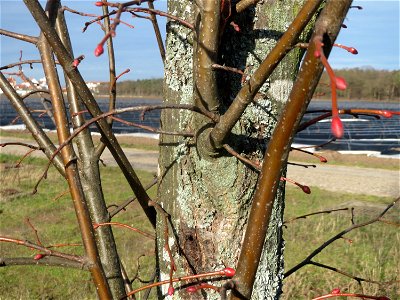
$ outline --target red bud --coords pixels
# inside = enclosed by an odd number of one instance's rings
[[[321,156],[319,156],[320,162],[325,163],[327,162],[327,159],[325,157]]]
[[[223,269],[224,275],[228,277],[232,277],[234,276],[236,271],[232,268],[228,268],[230,267]]]
[[[102,44],[98,44],[96,48],[94,53],[96,57],[97,57],[103,54],[104,50],[104,49]]]
[[[321,54],[319,50],[315,50],[314,52],[314,56],[317,58],[320,58]]]
[[[336,288],[332,290],[331,293],[332,294],[340,294],[341,292],[342,291],[338,288]]]
[[[238,25],[234,22],[232,22],[234,21],[230,22],[230,24],[236,32],[240,32],[240,29],[239,25]]]
[[[34,256],[34,260],[39,260],[43,258],[44,257],[46,256],[43,254],[37,254]]]
[[[343,125],[341,119],[338,117],[340,116],[334,116],[332,117],[331,126],[331,130],[334,136],[335,137],[339,139],[343,137],[344,133]]]
[[[97,1],[96,3],[95,1],[95,5],[99,7],[103,6],[105,4],[101,1]]]
[[[301,188],[303,191],[303,192],[307,194],[311,194],[311,190],[308,186],[304,185],[302,185]]]
[[[174,293],[174,288],[171,284],[168,289],[168,295],[172,296]]]
[[[335,77],[336,88],[340,90],[345,90],[347,88],[347,84],[344,78],[340,77]]]
[[[80,62],[78,59],[74,59],[72,64],[75,69],[79,64]]]
[[[357,48],[356,50],[354,47],[350,47],[348,50],[349,52],[355,55],[358,54]]]
[[[381,115],[387,118],[391,118],[393,116],[392,112],[384,110],[385,111],[382,111]]]
[[[193,293],[197,291],[197,290],[196,286],[190,286],[186,288],[186,291],[189,293]]]

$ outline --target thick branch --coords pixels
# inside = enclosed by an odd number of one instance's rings
[[[99,298],[111,298],[111,292],[99,256],[98,250],[95,239],[95,235],[85,197],[78,170],[76,155],[70,142],[61,151],[61,155],[64,163],[66,176],[78,223],[82,239],[86,254],[91,265],[89,269],[96,287]],[[70,131],[63,96],[56,67],[54,62],[52,50],[44,34],[41,33],[38,43],[38,47],[43,63],[43,67],[49,89],[51,96],[59,143],[62,144],[70,137]],[[54,26],[60,1],[48,1],[46,7],[46,11],[49,17],[47,19],[50,26]]]
[[[226,112],[221,118],[220,122],[214,127],[210,134],[211,146],[218,149],[222,147],[224,141],[227,137],[236,123],[240,118],[247,106],[253,101],[254,97],[267,79],[280,62],[293,47],[294,44],[296,44],[301,33],[319,7],[322,1],[320,0],[308,0],[304,6],[300,11],[292,23],[273,49],[271,51],[248,81],[243,86]]]
[[[322,73],[322,65],[314,56],[314,47],[309,47],[285,108],[271,138],[265,155],[261,173],[259,178],[251,209],[238,263],[237,272],[233,279],[237,285],[233,292],[232,299],[250,299],[256,274],[263,248],[273,205],[280,179],[296,129],[306,109]],[[351,4],[351,0],[338,0],[328,2],[315,26],[324,30],[329,30],[329,36],[331,44],[327,43],[327,51],[331,48],[346,14]],[[308,5],[312,4],[317,5],[316,1],[308,1]]]
[[[218,110],[219,105],[218,86],[217,88],[216,74],[212,66],[217,63],[217,59],[219,43],[220,17],[221,0],[202,0],[201,11],[199,14],[200,22],[198,27],[197,40],[193,67],[195,76],[194,81],[194,103],[198,106],[214,112]]]

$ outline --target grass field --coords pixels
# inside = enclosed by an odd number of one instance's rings
[[[0,231],[2,235],[35,241],[34,233],[27,223],[26,218],[36,227],[43,245],[52,245],[62,243],[80,243],[79,233],[75,221],[76,217],[69,196],[56,198],[67,189],[67,185],[54,169],[51,169],[46,180],[41,183],[37,194],[31,195],[32,189],[44,168],[46,160],[27,158],[20,168],[12,168],[19,157],[8,155],[0,155]],[[367,227],[358,229],[345,236],[353,241],[341,239],[335,242],[316,257],[315,261],[333,266],[357,276],[378,281],[386,281],[399,280],[400,235],[398,227],[379,222]],[[0,299],[95,299],[95,293],[88,273],[84,271],[51,267],[25,266],[0,267]],[[400,284],[382,285],[363,283],[361,288],[356,281],[330,271],[311,266],[306,266],[285,280],[283,299],[306,299],[327,293],[334,288],[340,288],[344,291],[386,295],[397,300]],[[351,225],[349,211],[322,214],[287,223],[284,232],[286,242],[285,257],[285,265],[287,270],[298,263],[315,248],[339,231]],[[326,192],[314,187],[312,195],[306,195],[296,188],[287,187],[285,220],[310,212],[339,207],[355,207],[355,222],[364,221],[377,214],[393,199]],[[131,277],[137,270],[143,280],[148,279],[154,267],[153,241],[126,229],[115,228],[114,231],[122,261]],[[119,203],[131,196],[130,188],[116,167],[101,167],[103,189],[108,205]],[[151,232],[150,226],[136,203],[128,205],[126,212],[116,216],[114,220]],[[33,256],[38,252],[14,244],[0,243],[0,256],[26,257]],[[399,223],[399,208],[397,207],[384,218],[389,221]],[[82,254],[82,248],[78,246],[60,248],[65,252]],[[144,172],[137,172],[145,184],[152,181],[152,174]],[[151,189],[150,195],[155,196],[155,189]],[[137,268],[140,256],[140,269]]]

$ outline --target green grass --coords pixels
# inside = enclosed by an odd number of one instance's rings
[[[1,170],[0,175],[0,231],[2,235],[35,241],[35,235],[25,221],[28,217],[38,231],[43,245],[80,242],[75,213],[69,195],[55,200],[56,196],[67,189],[67,184],[54,168],[50,169],[47,179],[40,184],[37,195],[30,195],[31,191],[46,164],[46,159],[27,158],[19,169],[11,168],[19,158],[11,155],[0,155]],[[342,239],[338,240],[318,255],[315,260],[341,269],[355,275],[379,281],[398,280],[400,234],[397,227],[381,223],[376,224],[350,232],[346,237],[352,239],[352,243]],[[54,267],[21,266],[0,268],[0,299],[95,299],[95,292],[88,272]],[[313,187],[311,195],[306,195],[297,188],[288,186],[286,193],[285,220],[307,213],[331,208],[355,206],[355,222],[364,221],[380,212],[392,199],[369,196],[327,192]],[[298,263],[318,246],[336,233],[350,225],[350,214],[346,211],[333,213],[326,215],[317,215],[289,223],[283,232],[286,241],[285,256],[286,271]],[[324,294],[337,287],[344,291],[361,292],[359,285],[353,280],[338,274],[312,266],[306,266],[285,280],[283,299],[307,299]],[[140,277],[146,281],[154,269],[154,246],[152,241],[140,235],[122,228],[114,228],[118,250],[129,275],[132,276],[137,270],[137,262],[140,256]],[[117,167],[101,167],[102,185],[105,197],[108,205],[119,203],[132,195],[130,188]],[[126,211],[112,219],[151,232],[151,227],[136,202],[127,207]],[[33,257],[37,252],[14,244],[2,243],[0,247],[0,256]],[[363,283],[364,292],[370,294],[382,294],[396,299],[400,285],[381,286]],[[398,207],[385,217],[389,221],[400,223]],[[137,172],[145,185],[152,180],[152,174],[144,172]],[[70,253],[82,253],[82,247],[65,247],[58,250]],[[155,197],[156,191],[154,187],[150,192],[150,197]],[[135,282],[135,287],[142,285]],[[152,299],[157,299],[153,293]]]
[[[1,167],[8,166],[0,171],[0,188],[1,192],[0,211],[0,231],[2,235],[35,242],[35,236],[32,230],[25,221],[27,217],[38,231],[40,236],[41,242],[45,245],[64,243],[80,243],[80,237],[72,202],[69,196],[63,196],[55,201],[55,197],[67,189],[67,184],[54,168],[50,169],[47,179],[40,184],[37,194],[31,195],[32,189],[46,164],[46,159],[27,158],[20,168],[10,168],[19,158],[15,156],[0,154]],[[0,299],[95,299],[95,292],[88,272],[55,267],[15,266],[0,269]],[[150,273],[154,268],[153,241],[126,229],[115,228],[114,232],[117,242],[117,247],[128,273],[132,275],[136,272],[138,257],[144,255],[140,260],[141,278],[145,280],[150,277]],[[102,167],[101,171],[103,191],[108,205],[119,203],[132,196],[132,191],[118,168],[114,167]],[[141,212],[138,203],[129,204],[125,212],[116,216],[113,221],[122,222],[146,231],[151,232],[151,226]],[[33,257],[37,252],[14,244],[2,243],[0,249],[0,256],[25,257]],[[151,173],[137,171],[139,178],[146,184],[152,181]],[[59,250],[67,253],[82,254],[82,247],[66,247]],[[151,197],[155,197],[155,188],[148,191]]]

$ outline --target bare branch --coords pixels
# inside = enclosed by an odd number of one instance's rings
[[[287,224],[300,219],[305,219],[310,216],[321,214],[329,214],[333,212],[342,211],[347,211],[351,209],[349,208],[340,208],[338,209],[333,209],[320,211],[307,214],[303,215],[287,220],[283,222],[283,224]]]
[[[397,198],[384,209],[379,215],[374,218],[362,223],[356,224],[355,224],[340,232],[325,242],[317,248],[301,262],[292,268],[284,274],[285,279],[295,272],[306,265],[310,264],[312,259],[324,249],[339,238],[355,229],[359,228],[364,227],[378,221],[381,218],[400,200],[400,198]]]
[[[31,69],[32,68],[32,64],[37,63],[41,63],[41,60],[25,60],[23,61],[18,61],[20,62],[10,64],[0,67],[0,70],[3,70],[11,68],[25,64],[27,64],[31,65]],[[57,61],[56,63],[58,63]]]
[[[36,37],[31,36],[22,34],[9,31],[2,29],[0,29],[0,35],[4,35],[10,37],[23,41],[30,43],[35,44],[38,42],[38,38]]]
[[[10,258],[4,257],[0,257],[0,267],[18,266],[23,265],[51,266],[52,267],[57,266],[67,268],[71,268],[85,270],[89,268],[85,262],[80,262],[74,261],[59,257],[51,256],[45,256],[37,261],[31,257],[16,257]]]
[[[400,282],[400,280],[395,280],[382,282],[373,280],[367,279],[352,275],[348,273],[338,269],[334,267],[329,266],[324,264],[312,261],[310,261],[309,264],[322,268],[327,269],[340,274],[342,275],[350,278],[353,279],[359,283],[364,282],[381,285],[389,285],[393,284],[398,283]]]
[[[77,262],[81,263],[85,263],[85,259],[83,257],[64,253],[52,250],[49,249],[43,246],[32,243],[28,241],[21,240],[7,237],[3,236],[0,236],[0,242],[7,242],[12,243],[34,249],[38,250],[44,253],[48,256],[53,256],[58,257]]]

